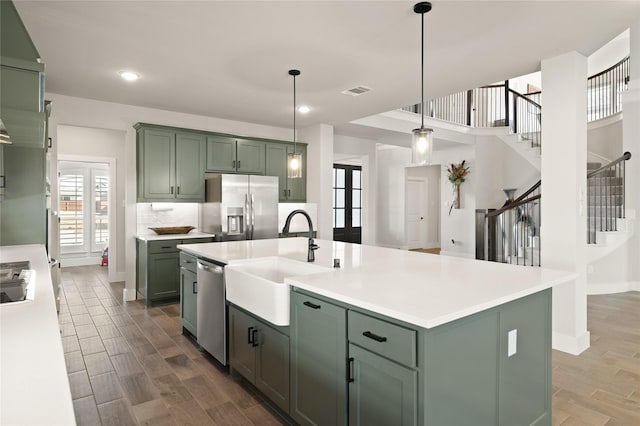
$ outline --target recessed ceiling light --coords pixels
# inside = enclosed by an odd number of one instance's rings
[[[310,108],[307,106],[300,106],[298,109],[299,112],[303,114],[310,112]]]
[[[118,73],[124,80],[129,81],[135,81],[141,77],[138,73],[131,71],[121,71]]]

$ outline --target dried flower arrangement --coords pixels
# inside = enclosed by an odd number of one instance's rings
[[[447,170],[448,174],[448,179],[453,185],[453,199],[449,211],[449,216],[453,208],[460,209],[460,185],[465,181],[465,177],[470,173],[470,168],[465,166],[467,160],[463,160],[460,164],[451,164]]]
[[[448,174],[448,179],[453,185],[458,186],[465,181],[465,177],[470,173],[469,167],[465,167],[466,160],[463,160],[460,164],[451,164],[447,170]]]

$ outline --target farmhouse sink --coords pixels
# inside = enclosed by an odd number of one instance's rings
[[[267,257],[243,261],[229,265],[225,267],[225,275],[226,297],[229,302],[241,307],[273,324],[280,326],[289,326],[289,285],[284,283],[284,278],[329,271],[332,269],[305,262],[297,261],[279,257]]]

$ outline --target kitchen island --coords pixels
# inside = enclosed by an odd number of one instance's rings
[[[532,268],[329,241],[315,240],[320,247],[315,253],[317,265],[326,267],[325,271],[305,275],[284,277],[284,282],[291,286],[290,325],[285,327],[272,324],[242,306],[230,305],[229,345],[231,367],[253,383],[283,410],[301,424],[409,424],[432,425],[470,424],[551,424],[551,286],[575,279],[575,274],[538,268]],[[179,247],[194,256],[212,260],[234,267],[250,260],[274,256],[304,262],[307,258],[307,238],[294,238],[191,245]],[[248,369],[243,344],[256,352]],[[264,351],[277,340],[279,349],[270,353]],[[335,258],[340,260],[340,268],[332,268]],[[277,379],[285,376],[287,386]]]
[[[0,425],[75,425],[75,419],[60,332],[47,254],[43,245],[0,246],[0,262],[11,262],[29,260],[36,277],[32,277],[35,290],[33,300],[0,304],[0,377],[1,381],[0,416]]]

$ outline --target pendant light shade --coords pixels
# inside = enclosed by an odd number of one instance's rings
[[[293,78],[293,139],[294,143],[293,152],[287,154],[287,178],[302,178],[302,154],[296,152],[296,85],[295,80],[296,76],[300,75],[300,70],[293,69],[288,72]]]
[[[424,113],[425,109],[424,96],[424,14],[430,11],[432,7],[431,2],[419,2],[414,5],[414,12],[421,15],[422,22],[421,27],[421,106],[420,110],[421,116],[421,127],[413,130],[412,153],[412,164],[431,164],[433,145],[433,130],[424,127]]]

